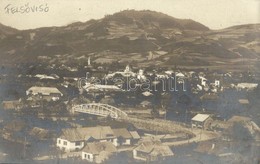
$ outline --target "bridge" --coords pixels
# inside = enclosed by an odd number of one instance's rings
[[[84,104],[76,105],[72,107],[72,112],[75,113],[73,112],[85,113],[93,115],[101,116],[106,117],[110,116],[111,118],[120,119],[127,118],[127,114],[123,111],[113,106],[107,104],[95,103],[92,103],[88,104]]]
[[[106,117],[109,117],[123,121],[131,123],[137,127],[143,129],[151,130],[156,131],[162,131],[168,133],[182,133],[187,135],[189,139],[184,140],[179,142],[169,143],[174,145],[187,143],[192,142],[198,142],[208,140],[219,137],[217,133],[212,132],[200,129],[195,129],[189,128],[182,124],[177,122],[167,120],[159,119],[138,118],[138,117],[129,116],[123,111],[113,106],[107,104],[95,103],[91,103],[89,104],[84,104],[76,105],[72,106],[72,112],[86,113],[88,114]]]

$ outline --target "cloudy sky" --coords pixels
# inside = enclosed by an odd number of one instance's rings
[[[171,16],[178,18],[192,19],[205,25],[212,29],[220,29],[235,25],[254,23],[260,23],[260,0],[0,0],[0,23],[20,29],[28,29],[47,26],[60,26],[79,21],[83,22],[92,19],[98,19],[107,14],[112,14],[121,10],[132,9],[140,10],[147,9],[162,12]],[[20,7],[28,3],[29,7],[42,5],[45,7],[46,3],[50,11],[44,12],[15,13],[13,14],[7,11],[12,7]]]

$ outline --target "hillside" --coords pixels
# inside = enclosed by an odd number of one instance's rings
[[[127,10],[110,15],[98,20],[91,20],[83,23],[78,22],[62,27],[49,27],[30,30],[18,31],[4,26],[0,26],[0,32],[1,36],[0,43],[0,56],[2,57],[1,64],[9,63],[32,62],[42,62],[42,59],[51,63],[69,63],[86,62],[88,56],[92,56],[92,59],[98,64],[116,61],[123,63],[133,62],[143,66],[155,65],[172,67],[173,65],[186,66],[222,66],[226,64],[236,64],[245,59],[252,60],[258,59],[260,54],[259,41],[260,25],[245,25],[232,27],[221,30],[211,30],[207,27],[193,20],[177,19],[162,13],[147,10],[143,11]],[[254,63],[249,62],[249,64],[254,66]]]
[[[0,39],[4,39],[5,38],[9,35],[14,34],[18,32],[18,30],[4,25],[0,23]]]

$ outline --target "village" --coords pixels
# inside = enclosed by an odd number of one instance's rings
[[[59,161],[63,162],[74,160],[78,162],[111,163],[119,158],[118,154],[125,154],[127,162],[153,162],[175,158],[184,158],[194,160],[194,155],[198,159],[201,154],[211,156],[220,161],[228,163],[231,159],[242,163],[248,160],[255,161],[259,160],[252,154],[245,157],[246,150],[242,145],[250,146],[257,150],[260,142],[259,114],[257,106],[259,100],[256,96],[260,92],[259,75],[248,72],[228,72],[203,69],[191,70],[176,68],[141,68],[129,65],[113,65],[105,67],[101,65],[93,64],[89,56],[85,68],[73,68],[63,65],[56,68],[50,66],[42,70],[24,74],[14,74],[10,77],[1,76],[1,84],[9,83],[12,79],[21,85],[10,89],[9,96],[1,98],[2,102],[0,120],[1,132],[1,145],[10,145],[5,148],[5,152],[0,152],[0,159],[13,159],[38,162]],[[183,149],[189,149],[187,154],[182,154]],[[65,68],[70,68],[63,72],[59,74]]]

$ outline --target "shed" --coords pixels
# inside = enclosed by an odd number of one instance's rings
[[[206,114],[198,114],[194,116],[191,121],[192,123],[192,127],[202,128],[206,127],[205,126],[206,121],[210,118],[210,115]]]

